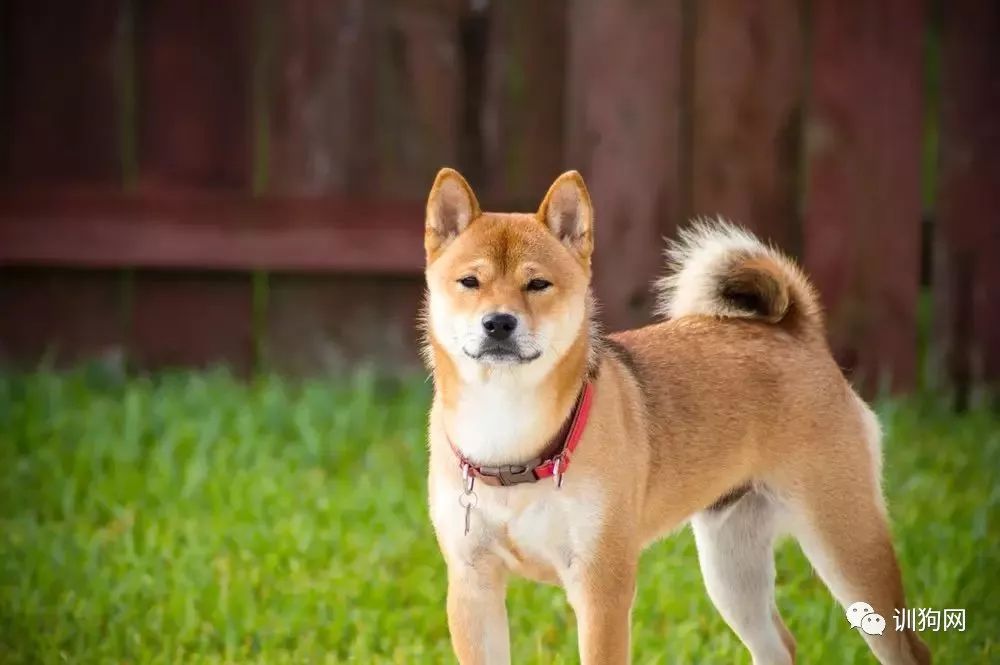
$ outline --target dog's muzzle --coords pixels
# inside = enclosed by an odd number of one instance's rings
[[[525,350],[513,339],[509,338],[499,340],[488,336],[481,343],[478,350],[474,352],[465,351],[466,355],[481,362],[498,363],[526,363],[537,359],[542,353],[538,350]]]

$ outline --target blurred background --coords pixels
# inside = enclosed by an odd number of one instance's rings
[[[100,358],[142,369],[226,364],[242,375],[263,369],[295,373],[337,372],[368,361],[393,370],[418,367],[414,319],[421,297],[422,201],[439,166],[456,166],[471,180],[487,210],[534,210],[553,177],[568,167],[583,171],[597,205],[596,285],[610,329],[649,321],[649,281],[660,272],[662,240],[693,216],[722,214],[746,225],[802,260],[823,294],[838,360],[866,391],[906,391],[927,383],[959,388],[960,397],[1000,376],[1000,228],[996,212],[1000,187],[1000,21],[996,4],[987,0],[850,2],[811,0],[645,2],[437,0],[147,0],[7,0],[2,11],[0,262],[0,358],[18,367]]]

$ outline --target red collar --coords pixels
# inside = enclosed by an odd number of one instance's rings
[[[562,485],[562,477],[570,463],[572,454],[580,441],[588,419],[593,397],[594,388],[592,383],[586,381],[579,395],[567,423],[553,439],[545,451],[557,448],[558,452],[550,457],[539,457],[522,464],[495,466],[476,465],[465,457],[449,438],[449,444],[457,458],[464,475],[482,479],[485,484],[495,486],[509,486],[525,483],[536,482],[541,479],[555,476],[558,487]]]

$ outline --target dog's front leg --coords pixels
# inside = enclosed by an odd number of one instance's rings
[[[630,625],[631,609],[635,593],[636,563],[624,563],[620,565],[595,566],[577,577],[567,587],[568,597],[577,617],[580,660],[583,665],[620,665],[630,662]]]
[[[461,665],[508,665],[510,661],[509,632],[505,601],[506,587],[506,575],[499,565],[457,563],[449,566],[449,576],[447,606],[449,628],[455,653]]]

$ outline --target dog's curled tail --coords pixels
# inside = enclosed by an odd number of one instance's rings
[[[823,333],[822,312],[816,292],[805,275],[792,260],[773,247],[767,246],[747,230],[718,219],[696,221],[680,233],[679,240],[669,243],[666,253],[670,274],[657,281],[658,300],[657,313],[669,318],[697,315],[761,320],[788,328],[791,332],[811,335]]]

